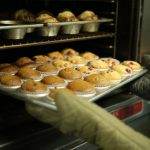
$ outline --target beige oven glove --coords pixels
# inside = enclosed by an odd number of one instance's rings
[[[56,96],[56,106],[57,104],[58,111],[53,111],[49,109],[45,108],[29,103],[26,104],[26,108],[27,110],[32,116],[45,123],[51,124],[55,127],[57,128],[64,133],[69,133],[76,136],[86,140],[91,143],[93,143],[104,150],[150,150],[150,141],[148,138],[132,129],[116,118],[99,106],[95,104],[87,102],[86,100],[75,96],[71,93],[65,90],[63,92],[63,90],[59,92],[58,92]]]

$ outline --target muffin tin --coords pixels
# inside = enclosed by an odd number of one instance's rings
[[[33,33],[28,30],[30,29],[35,32],[38,34],[36,35],[47,37],[53,36],[57,36],[59,33],[60,32],[63,34],[77,34],[81,32],[98,32],[99,26],[102,23],[108,22],[112,22],[112,19],[104,18],[99,19],[101,20],[87,21],[83,21],[69,22],[65,22],[47,23],[38,23],[28,24],[21,22],[20,22],[13,20],[0,20],[0,31],[2,34],[3,38],[8,39],[22,39],[24,38],[26,34],[30,32],[31,34]]]
[[[34,96],[31,94],[22,92],[20,88],[11,90],[7,90],[9,89],[4,87],[6,86],[0,86],[0,92],[2,92],[2,93],[10,96],[22,101],[29,102],[36,104],[40,106],[48,108],[52,110],[57,110],[57,108],[53,99],[47,96],[49,94],[47,93],[43,95],[34,95]],[[135,73],[131,76],[127,77],[120,82],[120,83],[113,85],[106,89],[100,90],[96,90],[96,95],[95,95],[91,97],[84,98],[90,102],[91,102],[95,101],[107,95],[111,92],[115,90],[132,81],[143,75],[147,72],[147,69],[143,69],[140,71]]]

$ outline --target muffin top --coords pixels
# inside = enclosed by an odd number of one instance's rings
[[[77,67],[76,70],[77,70],[83,74],[83,75],[87,75],[96,74],[97,72],[97,70],[91,67],[87,66],[79,66],[81,67]]]
[[[109,71],[105,71],[101,73],[104,77],[110,80],[121,80],[122,78],[120,73],[114,70],[107,70]]]
[[[48,76],[47,76],[42,79],[42,82],[49,85],[58,85],[65,84],[64,78],[63,80],[61,77],[60,77],[52,75]]]
[[[91,74],[93,75],[86,76],[84,79],[84,80],[93,84],[96,86],[110,86],[111,85],[110,81],[103,76],[99,74]]]
[[[32,63],[28,63],[21,66],[21,68],[27,67],[25,68],[32,68],[30,69],[35,68],[36,68],[37,64],[34,62],[30,62]]]
[[[25,82],[21,85],[21,89],[28,92],[33,92],[40,93],[47,92],[48,89],[46,85],[40,82],[38,82],[31,80],[29,80]]]
[[[33,60],[37,63],[43,63],[51,61],[50,60],[50,58],[48,56],[44,55],[37,55],[33,57]]]
[[[4,85],[11,86],[20,86],[22,82],[21,83],[21,79],[17,76],[13,75],[1,75],[0,78],[0,83]]]
[[[124,65],[120,64],[118,65],[116,65],[112,67],[112,69],[120,73],[121,74],[131,74],[132,73],[132,69]]]
[[[100,60],[104,61],[105,62],[110,66],[108,67],[112,67],[112,66],[120,64],[120,61],[116,59],[112,58],[101,58]]]
[[[0,69],[10,66],[12,65],[8,63],[1,63],[0,65]]]
[[[58,20],[63,22],[64,20],[64,22],[69,21],[78,21],[78,20],[74,14],[70,11],[62,11],[64,12],[60,12],[57,17]]]
[[[63,60],[57,60],[53,62],[54,66],[58,69],[70,68],[74,66],[73,65],[71,62]]]
[[[0,69],[0,73],[10,74],[14,74],[17,73],[18,69],[19,68],[13,65],[9,65],[11,66],[4,67]]]
[[[82,74],[78,71],[72,68],[64,68],[66,69],[63,69],[59,72],[59,76],[65,79],[71,80],[80,79],[82,76]]]
[[[48,14],[44,13],[42,14],[38,14],[40,15],[36,18],[36,22],[43,23],[47,23],[58,22],[58,20],[54,17],[53,17]]]
[[[41,65],[36,68],[37,70],[43,72],[47,72],[56,73],[57,71],[57,69],[53,64],[45,63]]]
[[[82,57],[90,61],[98,58],[98,56],[91,52],[86,52],[80,55],[82,56]]]
[[[79,15],[78,19],[79,18],[80,20],[87,21],[94,20],[98,20],[98,17],[93,11],[87,10],[83,12]]]
[[[75,80],[69,83],[67,87],[69,89],[76,92],[92,92],[96,89],[94,89],[94,85],[86,81],[85,81],[78,79],[79,80]]]
[[[108,64],[104,62],[101,60],[94,60],[88,63],[90,64],[87,64],[91,67],[98,69],[109,69],[109,68]]]
[[[63,49],[62,52],[63,55],[68,57],[77,56],[79,53],[73,49],[71,48],[65,48],[67,49]]]
[[[28,57],[20,57],[18,60],[17,58],[16,65],[20,67],[26,64],[33,62],[33,60]]]
[[[79,56],[74,56],[72,57],[68,57],[68,59],[67,60],[72,63],[75,64],[79,65],[82,64],[80,65],[84,64],[83,65],[87,63],[87,62],[83,57]]]
[[[64,59],[64,57],[59,51],[56,51],[48,53],[48,58],[49,56],[52,61],[62,59]]]
[[[19,69],[18,73],[17,74],[18,76],[24,79],[30,79],[37,80],[41,78],[41,75],[38,71],[30,69],[31,68],[25,68],[27,67]]]
[[[129,67],[134,70],[140,70],[142,68],[140,64],[137,62],[129,60],[126,60],[125,62],[124,60],[122,64]]]

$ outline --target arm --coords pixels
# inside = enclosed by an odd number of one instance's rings
[[[32,104],[27,104],[26,107],[27,111],[33,116],[39,120],[46,123],[51,124],[55,127],[62,131],[64,133],[69,133],[86,140],[89,142],[96,144],[98,147],[103,149],[104,150],[149,150],[150,144],[150,140],[146,137],[135,131],[113,116],[106,111],[102,108],[92,103],[87,102],[85,99],[81,99],[66,91],[61,91],[57,93],[56,98],[56,103],[58,110],[57,112],[41,107]]]

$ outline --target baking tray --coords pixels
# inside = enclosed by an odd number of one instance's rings
[[[32,97],[28,95],[22,94],[20,91],[20,89],[12,90],[8,90],[8,89],[1,86],[0,87],[0,92],[3,94],[8,95],[15,98],[16,99],[27,102],[30,102],[38,105],[41,106],[48,108],[52,110],[55,110],[56,112],[57,108],[55,104],[53,100],[52,102],[47,96],[41,97],[36,98],[32,96]],[[98,91],[96,95],[87,99],[88,98],[86,98],[89,102],[93,102],[107,95],[111,92],[123,86],[132,81],[145,74],[148,70],[146,69],[142,69],[141,71],[131,76],[126,78],[116,85],[114,85],[104,91],[103,91],[99,93]]]

